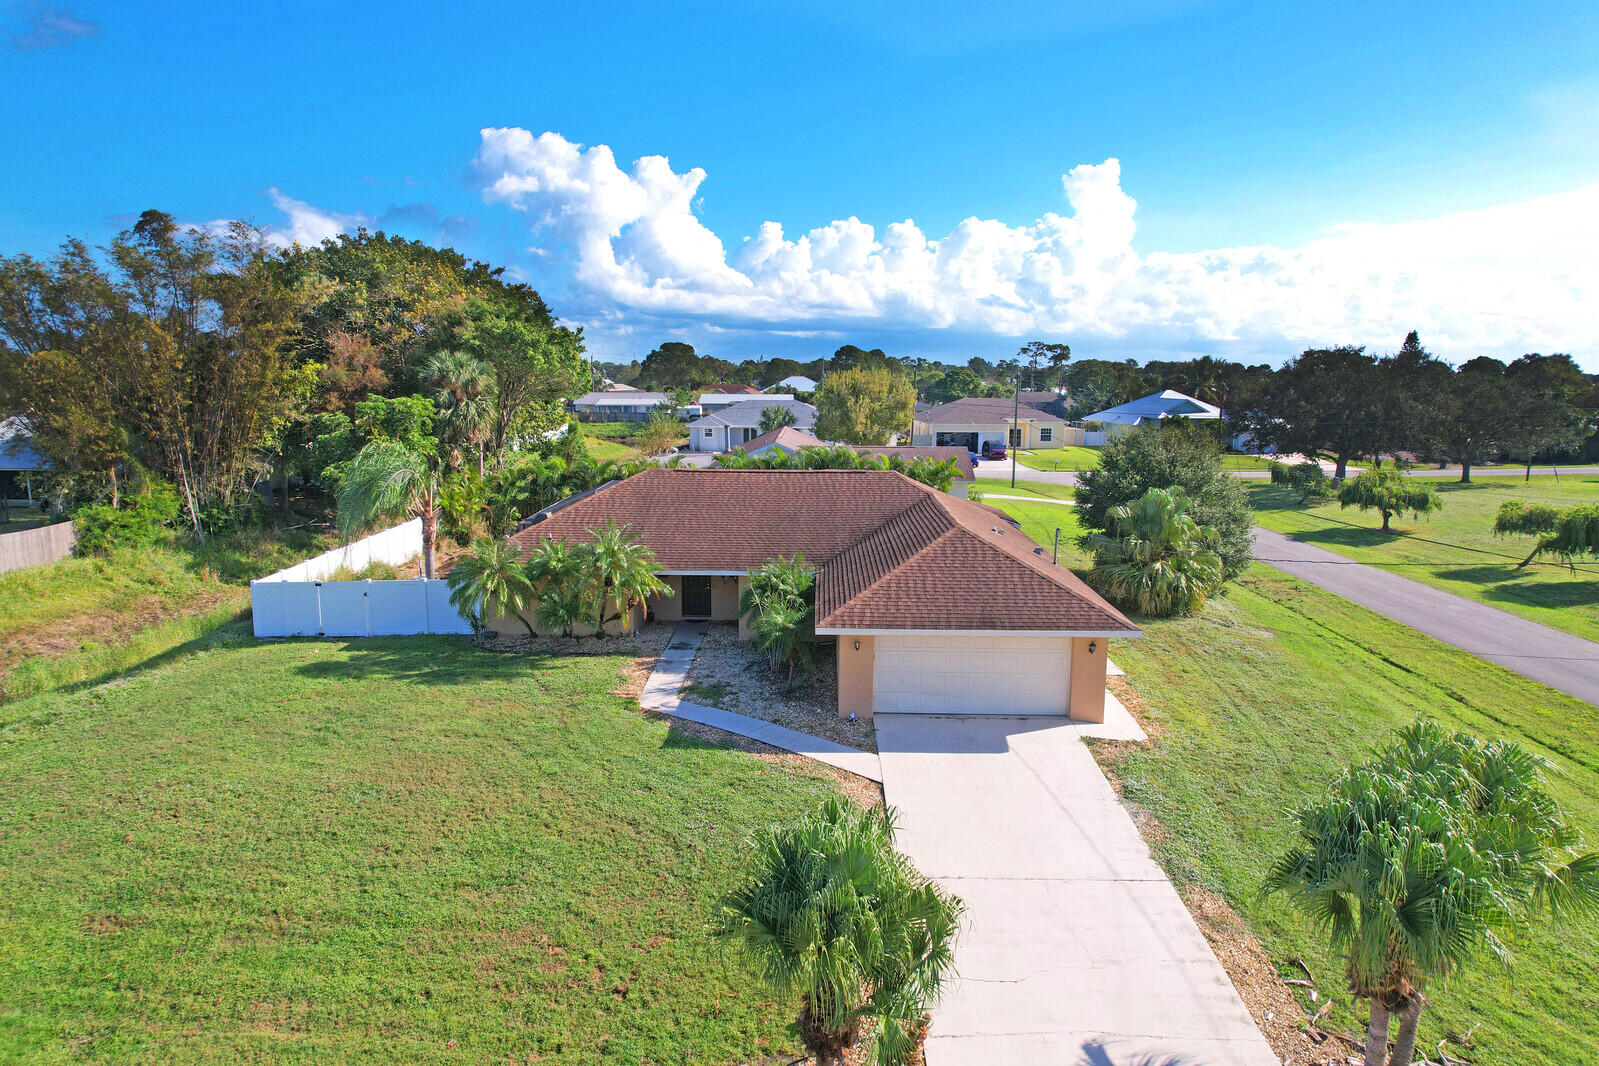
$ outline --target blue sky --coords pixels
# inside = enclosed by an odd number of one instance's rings
[[[956,3],[357,5],[63,3],[10,5],[0,15],[0,116],[9,158],[0,173],[0,252],[47,252],[68,232],[100,242],[148,206],[197,223],[238,216],[302,239],[360,222],[455,246],[526,275],[605,357],[636,355],[673,336],[726,356],[825,354],[844,341],[937,357],[1003,356],[1032,335],[1068,341],[1082,355],[1149,357],[1203,352],[1276,361],[1311,343],[1357,342],[1392,349],[1408,327],[1450,358],[1567,349],[1599,371],[1599,6],[1573,3],[1278,5],[1137,0],[1128,4]]]

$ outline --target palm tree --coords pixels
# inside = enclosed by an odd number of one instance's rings
[[[494,381],[492,369],[468,352],[441,351],[430,357],[421,368],[421,379],[433,388],[432,398],[441,411],[438,423],[444,439],[466,444],[477,449],[479,476],[484,470],[483,445],[492,427],[495,414],[493,395]]]
[[[790,407],[779,405],[764,406],[759,419],[758,428],[760,434],[764,434],[783,427],[796,425],[797,419],[794,412]]]
[[[858,1042],[868,1020],[875,1022],[878,1062],[886,1066],[907,1061],[925,1031],[926,1017],[953,965],[953,943],[963,909],[961,902],[919,872],[893,846],[892,813],[884,809],[864,810],[831,798],[816,812],[757,833],[750,843],[752,853],[743,880],[720,900],[711,924],[712,935],[740,951],[756,968],[763,982],[777,995],[800,995],[799,1035],[819,1066],[843,1063],[844,1051]]]
[[[434,575],[434,557],[440,512],[440,475],[435,462],[392,440],[374,440],[363,448],[351,462],[337,489],[337,527],[347,537],[379,520],[407,515],[421,519],[423,542],[423,576],[431,580]]]
[[[1327,933],[1335,949],[1345,954],[1350,990],[1372,1003],[1364,1054],[1366,1066],[1383,1066],[1392,1016],[1401,1022],[1388,1066],[1410,1066],[1428,979],[1448,980],[1484,949],[1507,966],[1510,952],[1502,935],[1526,928],[1530,914],[1541,910],[1556,918],[1599,906],[1599,853],[1579,854],[1580,837],[1546,787],[1547,761],[1510,741],[1485,742],[1420,719],[1367,762],[1350,768],[1334,783],[1328,796],[1297,812],[1297,843],[1272,866],[1263,891],[1283,891]]]
[[[811,640],[814,636],[814,573],[805,563],[802,552],[790,558],[778,557],[749,572],[748,582],[740,598],[740,617],[750,617],[751,647],[765,656],[774,671],[787,666],[787,688],[791,690],[796,666],[809,669],[812,658]]]
[[[586,531],[595,539],[583,547],[582,552],[592,578],[592,593],[596,636],[603,639],[605,622],[625,618],[633,606],[651,596],[668,592],[669,588],[656,574],[656,560],[650,549],[629,537],[628,526],[620,526],[612,519],[608,519],[603,529]],[[616,606],[616,613],[608,616],[605,611],[608,602]]]
[[[467,553],[457,558],[446,580],[451,588],[450,602],[468,619],[475,633],[480,632],[486,620],[490,605],[497,605],[502,614],[519,619],[527,629],[530,638],[536,637],[536,631],[524,613],[536,602],[536,592],[521,558],[521,549],[511,541],[479,537],[472,542]]]
[[[576,623],[581,619],[591,578],[581,554],[565,541],[545,540],[539,543],[528,559],[525,570],[536,599],[536,612],[539,625],[565,636],[573,636]]]
[[[1087,576],[1090,583],[1113,600],[1145,615],[1162,616],[1193,613],[1222,585],[1224,570],[1215,529],[1199,526],[1187,512],[1191,502],[1181,490],[1152,488],[1136,501],[1113,508],[1107,516],[1111,532],[1090,534],[1084,541],[1095,553],[1095,565]]]

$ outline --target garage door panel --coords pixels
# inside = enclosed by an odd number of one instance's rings
[[[875,643],[873,678],[873,713],[988,714],[1066,714],[1069,695],[1070,638],[944,637],[878,637]]]

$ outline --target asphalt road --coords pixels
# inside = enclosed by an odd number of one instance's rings
[[[1253,531],[1256,559],[1462,650],[1593,704],[1599,705],[1599,644],[1390,573],[1256,526]]]

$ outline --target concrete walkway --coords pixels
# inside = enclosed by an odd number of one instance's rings
[[[644,708],[716,728],[816,760],[876,782],[883,781],[879,756],[748,716],[683,700],[679,695],[705,632],[704,624],[685,623],[677,628],[647,681],[638,703]]]
[[[1217,1066],[1276,1066],[1278,1060],[1080,738],[1096,730],[1056,718],[957,718],[886,714],[876,719],[886,798],[899,814],[898,844],[920,867],[965,901],[969,913],[955,950],[958,973],[934,1015],[926,1051],[928,1066],[1146,1066],[1153,1063]]]
[[[1583,700],[1599,706],[1599,644],[1432,587],[1260,527],[1253,528],[1256,559],[1453,646]]]

